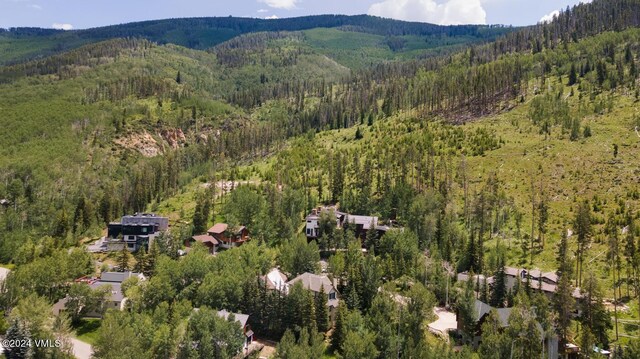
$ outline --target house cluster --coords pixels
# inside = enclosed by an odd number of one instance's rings
[[[320,236],[320,225],[321,215],[326,212],[333,213],[336,218],[336,228],[342,228],[347,224],[351,225],[355,232],[357,238],[363,239],[366,237],[366,233],[373,227],[377,232],[379,238],[386,233],[391,227],[382,224],[378,217],[374,216],[353,215],[344,212],[338,211],[336,207],[319,207],[312,210],[312,211],[306,218],[305,234],[308,240],[317,240]]]
[[[76,280],[75,283],[85,283],[93,290],[97,290],[108,286],[110,291],[109,295],[102,304],[103,309],[113,308],[121,310],[123,309],[126,303],[126,298],[121,288],[122,283],[129,278],[136,277],[143,282],[146,278],[143,274],[126,271],[127,272],[105,272],[101,273],[100,278],[83,277]],[[53,313],[56,315],[65,310],[69,298],[65,297],[58,301],[53,307]],[[86,314],[87,317],[102,317],[102,311],[93,311]]]
[[[281,292],[285,295],[289,293],[289,288],[297,283],[301,283],[302,287],[314,293],[315,297],[323,292],[327,297],[327,304],[331,320],[335,319],[335,315],[337,311],[339,300],[337,286],[334,282],[325,275],[318,275],[310,273],[303,273],[291,280],[287,281],[287,276],[275,267],[268,273],[260,278],[262,282],[268,290],[276,290]]]
[[[206,246],[211,254],[215,254],[218,249],[229,249],[240,246],[248,240],[249,240],[249,232],[245,226],[232,227],[225,223],[217,223],[208,230],[206,234],[193,236],[185,242],[185,247],[190,248],[194,242],[199,242]]]
[[[537,269],[529,270],[521,268],[505,267],[505,272],[506,276],[505,283],[506,289],[511,292],[518,282],[524,284],[529,283],[531,289],[535,291],[539,291],[546,295],[551,301],[556,294],[558,282],[558,275],[554,272],[543,272]],[[474,275],[472,280],[479,285],[486,283],[488,287],[493,287],[495,280],[493,276],[487,277],[483,275]],[[470,274],[466,272],[458,273],[457,278],[458,281],[465,281],[469,280]],[[581,298],[580,289],[576,287],[571,295],[578,300]]]

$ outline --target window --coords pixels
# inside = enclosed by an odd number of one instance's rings
[[[335,300],[336,298],[336,294],[335,292],[331,292],[330,294],[329,292],[329,300]]]

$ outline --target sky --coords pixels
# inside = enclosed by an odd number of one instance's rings
[[[264,18],[278,18],[320,14],[367,14],[402,20],[426,22],[445,25],[452,24],[498,24],[519,26],[534,24],[545,19],[550,19],[555,11],[577,4],[580,0],[0,0],[0,28],[27,27],[57,28],[66,30],[87,28],[145,20],[186,17],[219,16],[234,16]]]

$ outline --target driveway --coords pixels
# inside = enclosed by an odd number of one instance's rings
[[[75,338],[70,338],[73,348],[73,353],[76,358],[81,359],[90,359],[92,355],[93,351],[93,350],[90,344],[86,343]]]
[[[435,322],[430,323],[428,326],[430,331],[440,335],[447,336],[449,330],[457,329],[457,318],[455,313],[446,310],[445,308],[434,308],[434,312],[438,318]]]

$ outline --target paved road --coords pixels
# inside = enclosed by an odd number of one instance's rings
[[[93,350],[90,344],[86,343],[75,338],[71,338],[71,342],[73,347],[73,353],[76,358],[81,359],[90,359],[92,355],[93,351]]]

